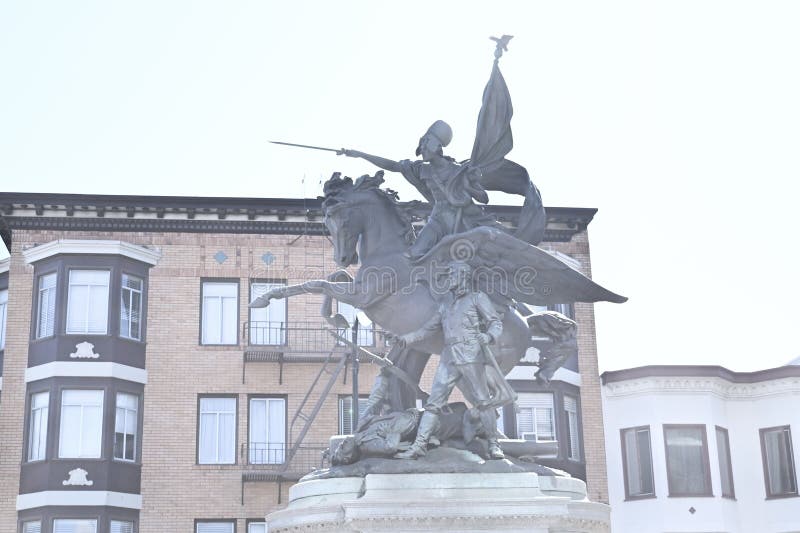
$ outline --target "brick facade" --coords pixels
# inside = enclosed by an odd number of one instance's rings
[[[329,241],[325,236],[192,232],[129,232],[14,229],[12,235],[7,338],[4,361],[2,400],[0,407],[0,525],[2,531],[16,531],[18,520],[15,504],[19,485],[25,415],[25,370],[27,364],[33,291],[33,267],[25,263],[20,252],[32,246],[60,239],[110,239],[156,248],[163,254],[149,276],[146,342],[147,381],[143,397],[140,533],[190,532],[196,519],[236,519],[238,533],[247,532],[246,519],[257,519],[285,503],[290,482],[259,481],[243,483],[242,473],[250,470],[241,444],[248,442],[248,395],[278,395],[287,398],[287,424],[291,424],[292,417],[318,371],[320,363],[285,363],[280,384],[278,362],[244,362],[242,329],[248,318],[249,280],[255,278],[282,279],[292,285],[336,270]],[[593,307],[589,304],[578,304],[575,309],[579,330],[579,357],[583,434],[589,498],[607,503],[606,471]],[[237,437],[237,465],[197,465],[198,396],[222,393],[238,397]],[[239,280],[239,345],[201,346],[199,340],[201,278],[234,278]],[[323,443],[338,430],[338,396],[352,391],[349,374],[340,376],[304,442]],[[288,323],[323,323],[319,312],[321,297],[306,295],[294,297],[288,301]],[[583,272],[590,275],[591,267],[587,232],[578,230],[569,242],[543,243],[543,247],[564,253],[581,262]],[[378,369],[374,364],[361,364],[360,392],[367,395]],[[428,388],[437,361],[433,357],[422,379],[422,388]],[[214,255],[221,251],[228,257],[220,263]],[[274,258],[269,265],[261,257],[268,252]],[[380,337],[374,350],[382,350]]]

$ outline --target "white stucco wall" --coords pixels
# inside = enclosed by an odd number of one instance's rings
[[[767,500],[762,463],[759,428],[787,425],[791,427],[795,462],[800,455],[800,376],[747,384],[734,383],[718,377],[644,377],[607,383],[602,389],[610,504],[612,508],[612,532],[617,533],[707,533],[714,532],[743,533],[777,533],[800,532],[800,497]],[[713,497],[668,497],[663,424],[702,424],[706,426]],[[655,492],[656,498],[625,501],[620,430],[636,426],[650,426]],[[735,500],[722,498],[715,426],[726,428],[729,433]]]

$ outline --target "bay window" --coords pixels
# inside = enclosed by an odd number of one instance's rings
[[[533,440],[538,442],[555,440],[554,407],[552,393],[520,393],[518,399],[519,410],[517,414],[517,437],[526,440]]]
[[[704,425],[664,425],[664,433],[669,496],[712,496],[706,429]]]

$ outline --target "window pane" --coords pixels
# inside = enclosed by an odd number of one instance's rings
[[[346,435],[355,433],[352,427],[352,396],[340,396],[339,401],[339,434]],[[359,395],[358,410],[359,408],[359,420],[367,407],[368,395]]]
[[[101,454],[102,432],[103,390],[65,390],[62,394],[62,401],[59,446],[59,458],[99,458]]]
[[[30,521],[28,522],[23,522],[22,533],[41,533],[41,521]]]
[[[236,428],[236,398],[225,398],[209,397],[200,399],[200,424],[198,440],[198,459],[200,464],[235,464]]]
[[[711,493],[711,488],[709,484],[709,474],[707,468],[707,451],[705,447],[705,426],[695,427],[664,427],[666,446],[668,482],[670,495],[706,495]]]
[[[652,467],[652,461],[649,428],[633,428],[624,430],[622,434],[626,477],[628,492],[627,496],[641,496],[654,494]]]
[[[549,393],[520,393],[518,399],[519,411],[517,415],[517,434],[519,438],[527,440],[546,441],[555,440],[555,434],[553,395]]]
[[[137,340],[141,340],[141,294],[143,283],[140,279],[123,273],[121,285],[120,332],[121,336]]]
[[[0,350],[4,349],[5,343],[6,332],[7,312],[8,290],[0,290]]]
[[[96,520],[90,519],[56,519],[54,522],[54,533],[97,533],[97,525]]]
[[[234,524],[231,522],[197,522],[196,533],[234,533]]]
[[[57,280],[56,273],[52,273],[40,277],[39,282],[38,307],[37,338],[41,338],[53,335],[54,331],[55,305],[56,281]]]
[[[567,452],[568,459],[580,460],[580,448],[579,425],[577,406],[577,399],[569,396],[564,396],[564,407],[566,415],[566,424],[568,445]]]
[[[134,527],[133,522],[112,520],[110,523],[110,533],[134,533]]]
[[[716,440],[721,483],[721,492],[723,497],[733,497],[734,493],[731,464],[728,434],[727,430],[717,427],[716,430]]]
[[[114,457],[123,460],[134,461],[136,457],[136,439],[138,419],[138,396],[122,393],[117,393],[117,405],[115,415],[115,424]]]
[[[767,483],[770,496],[788,494],[793,494],[797,492],[795,470],[789,428],[779,428],[773,430],[769,430],[762,433],[767,475]]]
[[[238,283],[204,282],[203,287],[202,318],[202,331],[201,340],[203,344],[237,344],[238,323],[237,311],[238,305]]]
[[[49,392],[43,392],[31,395],[31,412],[29,430],[28,455],[28,461],[45,460],[46,454],[47,431],[49,408]]]
[[[105,334],[107,329],[109,285],[110,271],[82,270],[71,270],[69,274],[69,282],[67,316],[67,333],[74,334]]]
[[[357,343],[361,346],[373,346],[375,343],[374,332],[374,328],[372,324],[369,325],[359,324]],[[358,311],[354,306],[343,302],[337,301],[337,312],[343,316],[351,326],[354,324]],[[340,335],[348,340],[352,340],[352,328],[338,330]],[[345,343],[339,341],[340,346]]]
[[[250,523],[248,526],[248,533],[266,533],[266,523]]]
[[[265,308],[250,309],[249,341],[251,345],[281,345],[286,344],[286,322],[287,318],[286,311],[287,299],[272,300],[269,306]],[[286,286],[286,283],[252,283],[251,288],[251,301],[274,287]]]

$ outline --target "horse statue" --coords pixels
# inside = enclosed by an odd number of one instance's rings
[[[398,201],[396,193],[381,188],[383,171],[372,176],[366,175],[354,181],[336,174],[325,183],[323,202],[324,222],[332,238],[336,263],[343,268],[360,263],[354,279],[343,269],[324,279],[312,280],[300,284],[273,288],[251,302],[250,308],[265,307],[273,300],[308,293],[324,295],[323,314],[334,327],[341,327],[343,318],[332,313],[331,298],[347,303],[360,310],[381,328],[399,336],[417,330],[437,311],[439,298],[444,291],[439,281],[446,266],[455,260],[469,264],[473,268],[475,285],[490,298],[502,319],[502,333],[492,350],[500,371],[505,375],[518,363],[532,343],[531,336],[545,334],[554,339],[574,339],[575,322],[551,312],[532,314],[524,304],[541,306],[562,303],[607,301],[622,303],[626,298],[607,290],[545,251],[493,226],[479,227],[445,237],[420,259],[411,259],[407,252],[415,237],[408,205]],[[393,411],[414,406],[419,387],[412,387],[408,377],[417,384],[431,354],[440,354],[445,343],[440,332],[413,344],[395,343],[387,356],[394,366],[404,371],[406,380],[395,382],[388,400]],[[468,387],[462,387],[465,398],[472,399]]]

